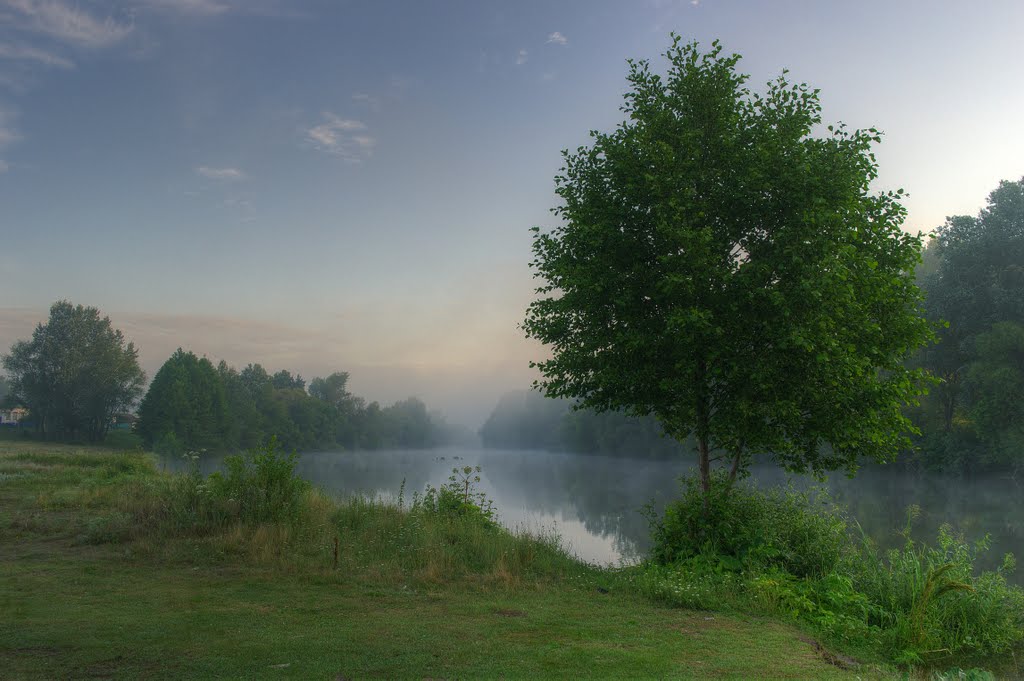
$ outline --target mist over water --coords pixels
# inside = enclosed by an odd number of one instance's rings
[[[358,494],[396,500],[404,485],[405,502],[428,485],[441,486],[456,466],[481,466],[479,488],[493,500],[502,525],[557,533],[569,549],[583,560],[599,564],[621,564],[639,560],[649,548],[649,527],[640,509],[652,502],[658,511],[678,493],[678,479],[695,463],[687,459],[656,460],[537,451],[451,448],[428,450],[398,450],[306,453],[300,456],[296,472],[329,493],[342,498]],[[992,548],[978,563],[981,568],[996,569],[1007,551],[1024,558],[1024,483],[999,475],[962,478],[916,475],[893,469],[864,469],[852,480],[835,473],[826,484],[837,501],[844,505],[868,535],[882,547],[900,546],[909,506],[918,505],[921,512],[914,524],[913,537],[934,543],[939,526],[947,522],[973,542],[990,533]],[[787,485],[804,486],[819,484],[807,477],[789,476],[774,466],[763,464],[753,466],[751,479],[761,486]],[[203,472],[216,471],[222,459],[214,457],[202,461]],[[180,461],[164,460],[164,465],[174,471],[184,467]],[[1024,571],[1009,575],[1012,582],[1024,585]]]

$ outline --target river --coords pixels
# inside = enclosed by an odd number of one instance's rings
[[[572,552],[588,562],[613,565],[636,561],[648,548],[649,527],[640,510],[648,502],[660,507],[678,492],[678,478],[692,466],[692,459],[655,460],[536,451],[470,449],[401,450],[308,453],[300,456],[297,473],[336,497],[358,494],[396,500],[404,482],[405,501],[428,485],[441,486],[456,466],[481,466],[479,489],[492,499],[501,521],[506,527],[557,533]],[[836,500],[844,505],[868,535],[885,548],[902,542],[898,531],[905,526],[908,506],[917,505],[921,510],[913,535],[934,542],[940,524],[949,523],[973,542],[990,533],[993,545],[979,562],[985,568],[997,567],[1006,551],[1024,558],[1024,484],[1004,476],[955,477],[914,475],[895,469],[863,469],[853,480],[834,473],[826,483]],[[814,484],[813,480],[801,477],[790,478],[774,466],[759,464],[752,468],[752,477],[759,485]],[[202,466],[206,472],[218,468],[219,459],[207,459]],[[1009,578],[1024,586],[1024,566]],[[165,462],[168,468],[181,469],[180,462]]]

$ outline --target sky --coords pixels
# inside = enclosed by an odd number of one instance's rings
[[[589,130],[611,130],[620,120],[628,58],[649,59],[658,68],[671,31],[706,45],[719,38],[757,87],[788,67],[791,78],[821,89],[824,121],[882,129],[877,189],[907,189],[908,232],[931,232],[950,214],[975,214],[1000,180],[1024,177],[1024,91],[1021,78],[1024,2],[859,1],[597,0],[344,1],[340,0],[0,0],[0,353],[30,333],[60,298],[98,308],[140,348],[140,362],[151,376],[178,346],[241,368],[250,361],[312,377],[348,370],[353,393],[388,403],[414,394],[455,421],[478,427],[504,391],[528,387],[534,376],[527,363],[545,354],[517,328],[533,295],[529,227],[553,225],[554,182],[563,149],[587,144]]]

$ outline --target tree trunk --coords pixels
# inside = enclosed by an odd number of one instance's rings
[[[710,510],[711,478],[711,469],[709,451],[709,447],[706,436],[698,437],[699,468],[701,479],[701,487],[703,495],[703,505],[704,513],[708,514]]]
[[[696,424],[695,435],[698,443],[699,465],[703,498],[703,509],[706,516],[710,511],[711,479],[711,469],[709,437],[709,431],[710,407],[705,383],[706,377],[706,364],[701,360],[697,366],[696,376],[698,388],[696,411]]]
[[[732,464],[730,468],[728,479],[728,483],[730,487],[734,484],[737,478],[741,460],[742,448],[738,447],[735,452]]]

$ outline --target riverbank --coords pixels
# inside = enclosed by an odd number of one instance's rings
[[[313,513],[336,524],[298,531],[277,522],[227,526],[213,533],[139,533],[125,525],[130,513],[168,482],[145,454],[37,443],[0,442],[0,631],[0,666],[13,678],[184,678],[539,677],[850,678],[881,675],[874,668],[842,669],[813,641],[790,626],[763,620],[662,607],[618,586],[613,575],[566,557],[549,541],[496,532],[471,547],[465,528],[420,527],[417,534],[450,547],[428,548],[418,538],[400,536],[412,529],[408,511],[369,503],[337,505],[312,493]],[[331,535],[340,539],[336,558]]]

